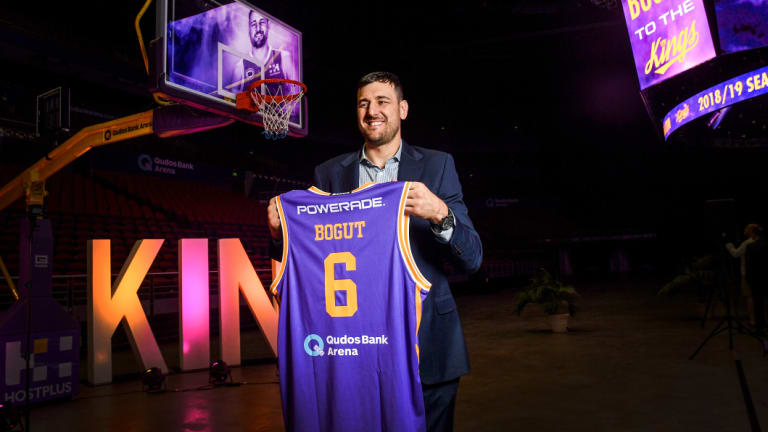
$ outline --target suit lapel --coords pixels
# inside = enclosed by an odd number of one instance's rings
[[[398,180],[403,181],[420,181],[424,165],[423,158],[423,154],[415,148],[410,146],[403,140],[403,150],[401,153],[401,159],[398,171]]]
[[[350,154],[350,155],[340,162],[342,167],[340,177],[339,190],[331,190],[332,193],[337,193],[350,192],[358,187],[359,179],[359,158],[360,156],[359,151]]]

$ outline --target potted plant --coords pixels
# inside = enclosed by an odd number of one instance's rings
[[[530,303],[539,304],[548,315],[551,328],[554,333],[563,333],[567,332],[569,316],[575,314],[575,300],[578,295],[573,286],[565,285],[545,270],[543,268],[531,278],[530,282],[522,292],[518,295],[515,307],[518,315],[520,315],[525,307]]]
[[[682,272],[676,276],[659,290],[658,295],[673,295],[683,291],[692,291],[696,293],[697,301],[697,314],[702,317],[706,308],[707,294],[714,289],[715,276],[714,267],[714,258],[710,255],[693,258],[686,263]],[[717,300],[710,311],[713,317],[716,308],[722,309],[722,305]]]
[[[709,256],[698,257],[691,260],[685,265],[683,271],[672,280],[663,286],[658,293],[660,295],[670,295],[680,291],[688,289],[695,290],[700,301],[706,301],[706,294],[712,287],[714,283],[713,258],[710,254]]]

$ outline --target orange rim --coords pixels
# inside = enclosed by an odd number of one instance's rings
[[[292,101],[303,96],[303,94],[307,92],[307,86],[303,83],[298,81],[285,79],[274,78],[272,79],[267,79],[255,81],[249,85],[248,92],[254,92],[259,102],[264,101],[267,103],[278,103],[284,101]],[[265,95],[256,91],[263,84],[274,84],[272,83],[291,84],[302,87],[302,91],[294,94],[278,96]]]

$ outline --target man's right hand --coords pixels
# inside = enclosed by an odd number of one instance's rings
[[[277,209],[276,198],[272,197],[269,202],[267,210],[268,225],[272,239],[276,241],[282,241],[282,236],[281,223],[278,211]]]

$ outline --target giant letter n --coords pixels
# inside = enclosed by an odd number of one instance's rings
[[[220,350],[221,358],[230,365],[237,365],[241,363],[239,316],[239,292],[242,292],[249,307],[275,356],[277,352],[277,335],[278,315],[269,300],[265,290],[258,276],[239,239],[219,239],[218,243],[220,314]]]
[[[168,370],[152,332],[137,294],[142,282],[164,241],[160,239],[149,239],[136,242],[114,284],[111,284],[111,265],[110,240],[88,240],[88,285],[87,289],[88,305],[88,332],[89,382],[93,384],[109,383],[112,379],[112,355],[111,338],[119,323],[124,320],[128,337],[134,352],[143,368],[160,367],[165,374]]]

